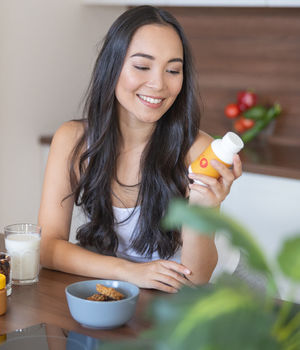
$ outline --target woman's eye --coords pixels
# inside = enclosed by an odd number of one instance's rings
[[[143,70],[149,70],[149,67],[143,66],[139,66],[135,65],[134,67],[137,69],[145,71]]]
[[[180,71],[172,70],[167,70],[168,73],[175,74],[180,74]]]

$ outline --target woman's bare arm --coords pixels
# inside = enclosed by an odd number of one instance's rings
[[[182,234],[183,245],[181,262],[191,270],[190,280],[196,284],[202,284],[208,282],[212,274],[217,263],[218,257],[217,250],[214,241],[214,237],[213,233],[205,235],[205,233],[200,234],[187,227],[183,227]],[[222,176],[218,179],[203,175],[190,175],[190,178],[199,180],[207,186],[194,183],[189,186],[189,203],[202,206],[215,207],[219,207],[221,203],[229,193],[233,181],[242,174],[242,167],[239,157],[235,155],[233,169],[228,169],[226,166],[219,162],[212,164]],[[188,156],[188,165],[201,154],[213,139],[205,133],[200,133]]]
[[[76,274],[88,276],[94,276],[105,278],[114,278],[118,277],[120,263],[119,259],[111,257],[105,257],[68,242],[74,202],[73,196],[63,200],[71,191],[69,177],[69,158],[74,146],[82,134],[83,130],[83,126],[78,122],[69,122],[62,125],[55,134],[50,149],[45,175],[41,202],[39,214],[39,223],[42,228],[41,253],[41,264],[46,267]],[[110,268],[106,268],[108,264]]]

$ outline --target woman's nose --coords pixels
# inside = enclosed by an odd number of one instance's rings
[[[147,86],[158,91],[163,90],[163,89],[165,85],[165,81],[163,72],[157,72],[153,73],[147,83]]]

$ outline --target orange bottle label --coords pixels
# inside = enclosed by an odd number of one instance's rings
[[[228,167],[232,166],[231,165],[224,162],[217,157],[213,151],[211,145],[191,164],[191,169],[193,173],[200,174],[202,174],[216,178],[219,178],[220,174],[210,165],[210,161],[213,159],[217,160],[222,163]]]

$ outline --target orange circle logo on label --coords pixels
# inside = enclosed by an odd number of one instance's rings
[[[200,161],[200,167],[205,168],[208,166],[208,160],[206,158],[202,158]]]

